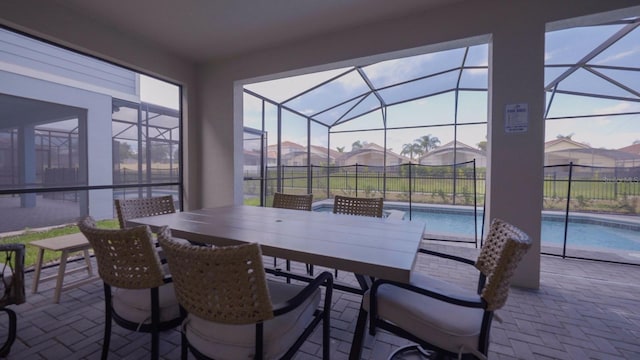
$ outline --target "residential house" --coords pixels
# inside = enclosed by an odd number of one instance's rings
[[[362,148],[347,152],[342,154],[337,161],[338,165],[343,166],[355,165],[355,164],[371,166],[385,166],[385,149],[381,146],[374,143],[366,143]],[[404,157],[389,150],[386,150],[386,165],[389,166],[398,165],[409,162],[409,159]]]
[[[640,155],[634,154],[630,151],[593,148],[586,144],[581,143],[565,138],[560,138],[549,141],[545,143],[545,165],[565,165],[571,163],[575,165],[580,165],[596,167],[629,167],[640,166]]]
[[[451,141],[428,152],[419,159],[419,164],[424,165],[447,165],[464,163],[474,161],[475,159],[476,168],[485,168],[487,165],[486,152],[482,150],[475,148],[458,141],[455,142]]]

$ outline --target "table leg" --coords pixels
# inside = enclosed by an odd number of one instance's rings
[[[39,283],[40,279],[42,265],[44,253],[44,249],[40,248],[39,247],[35,267],[35,272],[32,287],[32,293],[37,293]]]
[[[93,272],[88,249],[84,249],[86,250],[83,250],[84,255],[84,259],[86,264],[89,276],[89,277],[93,277]]]
[[[56,286],[54,294],[54,303],[59,303],[61,291],[63,284],[65,274],[66,270],[66,265],[68,254],[68,250],[63,250],[60,261],[58,275],[56,283]]]

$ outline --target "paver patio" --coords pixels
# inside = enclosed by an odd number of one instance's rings
[[[498,312],[503,322],[493,321],[489,359],[640,359],[640,267],[542,256],[541,288],[537,291],[513,288],[506,306]],[[59,304],[52,304],[54,283],[43,285],[37,294],[30,294],[33,271],[26,274],[27,303],[12,308],[18,313],[18,336],[8,359],[99,359],[103,334],[103,298],[101,281],[97,281],[63,293]],[[337,291],[334,294],[332,317],[332,359],[347,359],[359,305],[359,296]],[[110,359],[149,359],[149,335],[133,333],[114,324]],[[477,276],[473,268],[441,259],[420,255],[417,267],[418,271],[453,280],[463,285],[473,287]],[[366,337],[363,359],[385,359],[393,349],[407,342],[387,333],[379,332],[375,338]],[[162,359],[179,359],[179,332],[174,330],[160,334]],[[295,359],[321,359],[321,336],[316,332],[304,346]],[[429,248],[474,258],[478,250],[448,245],[426,244]],[[0,320],[0,335],[6,335],[6,317]],[[350,274],[340,271],[339,280],[352,280]],[[44,270],[53,273],[57,271],[56,266]],[[304,264],[293,263],[302,271]],[[81,266],[81,261],[68,266]]]

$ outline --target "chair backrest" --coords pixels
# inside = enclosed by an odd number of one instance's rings
[[[531,245],[531,240],[528,235],[515,226],[499,219],[493,219],[491,223],[490,229],[475,265],[486,277],[486,282],[481,294],[482,298],[487,302],[487,310],[493,311],[502,307],[507,300],[511,279],[520,261]]]
[[[229,324],[253,324],[273,317],[273,308],[268,291],[260,247],[255,243],[236,246],[216,247],[204,247],[193,245],[182,239],[174,239],[168,234],[160,233],[158,239],[166,255],[178,301],[187,312],[203,319],[215,322]]]
[[[334,200],[333,213],[338,214],[358,215],[361,216],[377,217],[381,218],[383,215],[383,198],[363,198],[335,195]]]
[[[88,216],[79,221],[78,226],[93,248],[97,263],[100,276],[105,283],[111,286],[130,289],[141,289],[157,287],[164,283],[164,273],[162,269],[160,260],[153,242],[152,233],[147,225],[124,229],[97,229],[95,221]],[[168,231],[165,226],[160,231]]]
[[[176,211],[172,195],[169,195],[156,197],[119,200],[121,199],[115,199],[115,206],[121,230],[126,227],[126,221],[130,219],[152,216],[171,213],[175,213]]]
[[[1,271],[0,292],[0,308],[14,304],[21,304],[26,302],[24,272],[25,245],[18,243],[11,243],[7,244],[0,244],[0,267]]]
[[[302,195],[286,194],[277,192],[274,194],[273,205],[274,208],[281,208],[299,210],[312,211],[313,194],[308,194]]]

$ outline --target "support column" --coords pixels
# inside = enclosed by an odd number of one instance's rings
[[[536,289],[540,286],[540,241],[543,186],[544,146],[544,51],[545,23],[535,24],[527,23],[525,17],[520,17],[516,20],[506,18],[499,31],[494,33],[490,47],[489,106],[488,154],[487,219],[500,218],[519,227],[533,239],[533,245],[519,266],[512,283],[517,286]],[[526,113],[520,112],[521,117],[511,116],[512,120],[527,120],[518,127],[515,121],[507,121],[506,111],[514,108],[516,104],[521,104],[520,110],[526,107]]]
[[[35,131],[34,126],[30,125],[19,127],[18,134],[19,158],[19,172],[20,184],[23,186],[30,186],[35,184],[36,178],[36,163],[35,140]],[[20,194],[21,208],[32,208],[36,206],[36,193]]]

